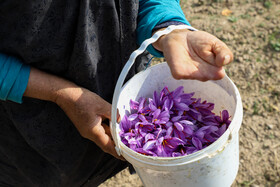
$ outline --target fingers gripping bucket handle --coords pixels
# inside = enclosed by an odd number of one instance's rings
[[[117,124],[117,106],[122,87],[122,86],[127,75],[127,74],[134,63],[137,57],[144,52],[149,45],[155,42],[162,36],[168,34],[174,30],[179,29],[186,29],[193,30],[195,31],[196,29],[190,26],[186,25],[180,25],[174,26],[176,25],[172,25],[161,31],[156,32],[151,38],[147,39],[142,43],[140,47],[131,54],[129,59],[122,70],[122,71],[118,79],[117,83],[115,87],[112,104],[111,120],[111,130],[113,138],[114,141],[116,146],[115,148],[118,154],[119,155],[123,154],[121,152],[119,141],[120,143],[120,138],[118,134],[116,126]]]

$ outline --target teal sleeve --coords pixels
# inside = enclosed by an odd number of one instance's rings
[[[190,25],[188,21],[187,21],[178,1],[180,0],[139,0],[138,26],[137,27],[137,41],[139,45],[146,39],[150,38],[152,35],[152,31],[155,26],[162,23],[169,21],[176,21],[181,22],[185,24]],[[158,51],[150,45],[147,49],[151,54],[157,57],[163,57],[162,53]]]
[[[3,74],[2,83],[0,89],[0,99],[2,100],[6,100],[8,96],[9,92],[11,89],[15,81],[20,70],[22,66],[22,62],[21,64],[16,58],[9,56],[6,61],[3,70],[0,72]]]
[[[1,55],[0,53],[0,68],[1,66],[0,73],[0,90],[1,88],[3,83],[8,72],[9,66],[11,64],[6,63],[8,59],[8,56],[4,55]]]
[[[30,73],[30,66],[26,65],[22,65],[21,69],[17,76],[16,80],[11,89],[7,98],[7,100],[13,101],[18,103],[22,103],[22,98],[25,91],[27,87],[28,82]]]
[[[0,73],[0,99],[3,100],[10,100],[18,103],[22,103],[22,97],[26,89],[29,77],[30,71],[30,67],[26,65],[25,65],[18,59],[14,57],[5,55],[0,53],[0,68],[1,66]]]

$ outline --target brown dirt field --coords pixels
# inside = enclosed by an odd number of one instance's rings
[[[239,171],[233,187],[280,187],[280,125],[278,120],[280,119],[280,103],[278,102],[280,98],[280,4],[279,0],[270,1],[264,0],[209,0],[205,1],[199,0],[181,0],[181,5],[187,18],[194,28],[206,31],[213,34],[225,42],[233,51],[235,58],[234,62],[225,68],[228,75],[238,87],[242,97],[244,112],[243,124],[240,130],[240,162]],[[129,174],[128,170],[124,170],[119,174],[103,183],[100,187],[110,186],[121,187],[138,187],[143,186],[138,176]],[[222,15],[222,11],[226,8],[233,12],[229,15]]]

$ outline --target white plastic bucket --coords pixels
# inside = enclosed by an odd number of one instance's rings
[[[204,187],[227,187],[232,184],[237,174],[239,163],[239,137],[238,133],[241,125],[243,113],[241,98],[239,93],[233,82],[226,76],[222,80],[202,82],[194,80],[174,80],[166,63],[162,63],[151,67],[144,71],[137,74],[132,78],[121,88],[122,83],[125,77],[121,75],[115,90],[112,108],[112,122],[111,127],[113,138],[115,142],[117,152],[122,155],[129,162],[133,165],[137,173],[145,186],[156,187],[173,187],[177,186]],[[187,156],[170,158],[162,157],[155,157],[147,156],[137,153],[130,149],[120,141],[119,132],[119,125],[116,121],[116,110],[118,107],[121,117],[125,115],[125,110],[129,110],[129,103],[130,99],[136,100],[140,97],[152,97],[154,90],[160,91],[164,86],[168,86],[169,90],[173,90],[180,86],[184,86],[184,93],[195,92],[194,97],[200,97],[204,100],[215,103],[215,108],[214,112],[218,113],[224,109],[228,110],[232,121],[227,131],[216,141],[208,147]],[[126,71],[123,75],[126,75]]]

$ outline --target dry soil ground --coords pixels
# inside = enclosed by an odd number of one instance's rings
[[[200,30],[204,30],[215,35],[226,43],[232,50],[235,56],[234,62],[226,68],[227,73],[237,86],[241,94],[244,108],[244,117],[242,126],[240,132],[240,163],[239,172],[235,181],[232,187],[237,187],[241,186],[248,187],[280,187],[280,105],[279,101],[280,95],[280,0],[269,1],[261,0],[209,0],[205,1],[199,0],[181,0],[181,5],[187,18],[194,27]],[[111,186],[122,187],[139,187],[143,185],[137,175],[131,175],[125,170],[103,184],[99,187]]]

